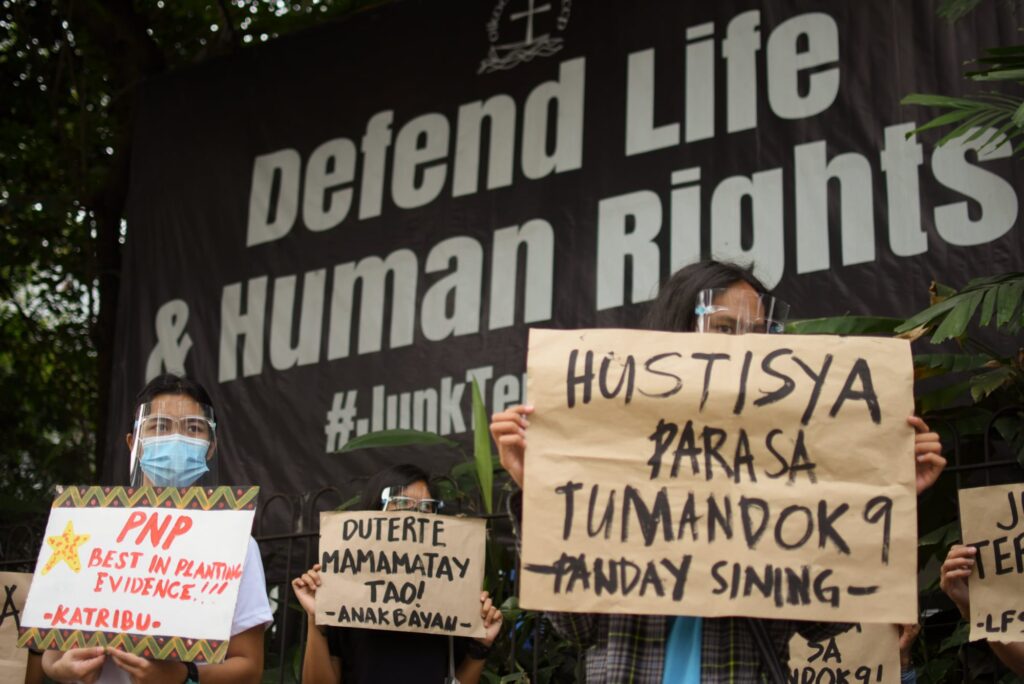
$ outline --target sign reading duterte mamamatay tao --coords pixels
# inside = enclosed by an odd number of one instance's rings
[[[727,615],[836,621],[914,622],[916,614],[916,503],[912,429],[906,419],[913,412],[911,348],[905,340],[822,336],[708,335],[597,329],[561,331],[531,330],[527,364],[530,400],[537,410],[530,418],[524,492],[521,604],[530,609],[609,613]]]
[[[320,556],[322,584],[316,594],[316,624],[321,625],[479,637],[486,635],[480,611],[480,593],[483,586],[486,530],[484,519],[391,511],[334,511],[320,513]]]
[[[66,487],[53,503],[29,595],[22,615],[19,645],[58,650],[92,646],[110,646],[150,658],[216,663],[225,658],[259,488],[128,488],[124,487]]]

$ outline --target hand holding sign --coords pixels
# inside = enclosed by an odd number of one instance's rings
[[[308,615],[315,615],[316,609],[316,593],[322,582],[319,571],[321,566],[317,562],[305,573],[292,581],[292,587],[297,599],[302,607]]]
[[[493,415],[490,424],[490,432],[499,450],[499,457],[501,464],[519,487],[523,486],[526,442],[526,430],[529,425],[528,416],[534,412],[534,407],[526,405],[519,405]]]
[[[501,611],[493,603],[488,591],[483,591],[480,598],[481,602],[481,618],[483,622],[485,630],[485,636],[476,639],[487,646],[491,645],[497,637],[501,630],[503,618]]]
[[[107,652],[119,668],[131,677],[133,684],[156,684],[164,682],[184,681],[188,674],[186,667],[183,663],[171,661],[154,661],[118,649],[110,648]]]
[[[941,456],[942,446],[938,433],[932,432],[924,420],[917,416],[911,416],[907,421],[915,430],[915,445],[914,449],[916,464],[916,489],[918,495],[933,485],[946,465],[946,459]]]
[[[80,681],[86,684],[92,684],[98,679],[106,659],[105,647],[89,647],[87,648],[76,648],[60,653],[53,651],[47,651],[43,656],[46,669],[52,678],[58,681]]]
[[[958,608],[962,617],[967,618],[970,611],[970,604],[968,590],[968,579],[973,572],[975,562],[974,558],[977,552],[976,548],[960,545],[953,545],[941,567],[940,574],[940,585],[942,589]]]

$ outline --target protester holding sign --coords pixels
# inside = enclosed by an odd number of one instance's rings
[[[272,620],[258,544],[250,537],[241,577],[226,657],[222,663],[197,666],[193,663],[151,660],[113,648],[74,648],[64,652],[49,650],[43,656],[44,672],[58,682],[99,682],[103,684],[134,683],[177,684],[200,681],[204,684],[259,682],[262,674],[264,629]],[[216,476],[208,474],[217,449],[216,428],[212,403],[206,390],[196,382],[181,376],[168,374],[155,377],[137,396],[133,432],[125,436],[130,453],[132,486],[187,487],[200,482],[211,485]]]
[[[849,627],[843,624],[728,617],[711,618],[616,614],[550,613],[549,617],[561,633],[586,650],[586,676],[588,682],[669,682],[783,680],[789,640],[796,633],[818,642]],[[647,323],[650,329],[679,332],[714,332],[731,334],[780,332],[787,307],[773,298],[750,271],[730,264],[711,261],[694,264],[677,272],[662,288],[649,313]],[[490,429],[499,449],[502,464],[519,485],[523,486],[526,433],[531,406],[518,406],[493,415]],[[917,492],[933,484],[944,466],[938,439],[919,418],[910,418],[910,424],[916,429]],[[521,518],[521,497],[509,500],[514,519]]]
[[[322,582],[319,564],[314,564],[310,570],[291,582],[296,596],[308,615],[308,632],[303,663],[302,681],[306,684],[365,684],[404,681],[443,683],[452,672],[461,684],[474,684],[478,682],[491,647],[501,629],[502,616],[485,590],[480,597],[480,613],[486,632],[484,638],[474,639],[411,632],[323,626],[316,625],[316,593]],[[430,490],[427,473],[417,466],[405,464],[385,469],[371,478],[360,503],[362,510],[438,512],[442,504]]]
[[[969,578],[976,570],[976,559],[978,551],[975,547],[956,544],[952,546],[940,570],[940,586],[958,608],[963,618],[969,620],[971,615],[969,589]],[[1004,642],[988,640],[990,648],[1001,661],[1017,675],[1024,677],[1024,641]],[[1006,597],[1006,606],[1013,606],[1012,597]]]

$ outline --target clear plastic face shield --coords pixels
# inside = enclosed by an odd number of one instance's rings
[[[706,333],[742,334],[751,333],[774,334],[783,332],[785,321],[789,313],[789,305],[771,295],[758,293],[751,289],[731,287],[725,288],[706,289],[699,292],[695,308],[697,332]]]
[[[147,484],[162,487],[216,486],[214,455],[216,451],[216,425],[212,407],[201,403],[186,395],[157,395],[152,401],[140,405],[137,411],[130,440],[130,486],[139,487]]]
[[[381,493],[381,500],[382,510],[389,511],[401,511],[425,513],[439,513],[444,507],[444,502],[438,499],[429,498],[429,489],[423,488],[424,492],[413,491],[413,486],[405,487],[393,486],[384,488]],[[423,498],[414,495],[420,493],[426,493],[428,498]]]

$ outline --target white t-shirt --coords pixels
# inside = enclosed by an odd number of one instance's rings
[[[238,596],[232,621],[231,635],[233,636],[259,625],[267,626],[272,623],[273,619],[266,590],[265,576],[258,544],[250,537],[240,581]],[[113,659],[107,656],[97,684],[130,684],[130,677],[114,663]]]

